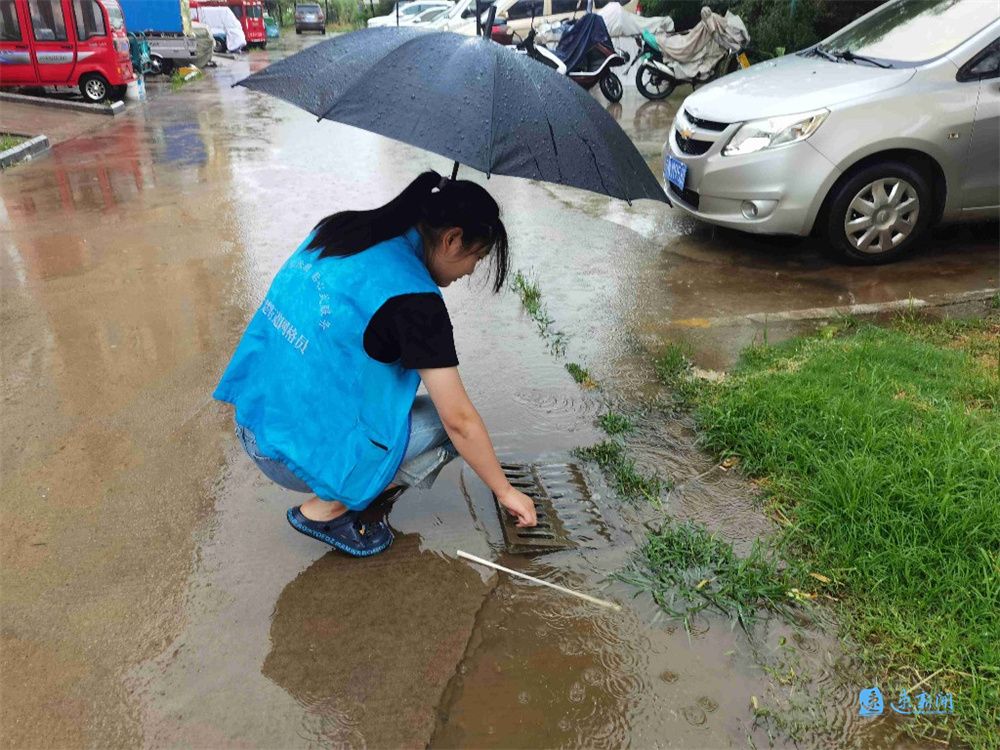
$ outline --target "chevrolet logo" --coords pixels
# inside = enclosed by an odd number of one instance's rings
[[[693,130],[686,128],[678,128],[679,133],[685,140],[690,139],[693,134]]]

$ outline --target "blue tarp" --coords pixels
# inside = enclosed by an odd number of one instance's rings
[[[580,17],[570,29],[563,34],[558,44],[556,53],[565,64],[568,71],[574,71],[590,48],[597,44],[603,44],[610,48],[613,47],[604,19],[595,13],[587,13]]]
[[[119,0],[125,17],[125,23],[127,30],[135,32],[143,31],[174,32],[179,33],[183,31],[180,0]]]

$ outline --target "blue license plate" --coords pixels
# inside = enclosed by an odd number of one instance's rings
[[[668,181],[680,190],[684,190],[687,171],[687,165],[675,158],[670,156],[665,167],[665,176]]]

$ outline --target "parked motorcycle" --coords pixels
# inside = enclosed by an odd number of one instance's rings
[[[740,68],[750,67],[745,51],[750,39],[741,19],[729,12],[724,18],[705,8],[702,13],[702,21],[688,32],[667,35],[662,43],[647,29],[634,38],[640,51],[626,73],[636,64],[636,87],[643,96],[651,100],[662,100],[670,96],[678,84],[688,83],[694,88]]]
[[[542,63],[569,77],[588,91],[597,83],[603,95],[611,102],[619,102],[624,94],[621,80],[612,68],[624,65],[628,59],[615,51],[602,18],[595,13],[587,13],[580,17],[561,37],[555,51],[535,42],[536,32],[533,25],[526,38],[516,48]]]

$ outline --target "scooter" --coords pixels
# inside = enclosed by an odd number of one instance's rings
[[[743,48],[733,49],[728,48],[717,63],[707,72],[694,78],[684,78],[676,77],[672,68],[668,65],[661,47],[653,34],[645,29],[641,35],[634,37],[639,50],[631,65],[624,72],[629,73],[634,65],[638,64],[635,81],[637,88],[644,97],[651,100],[660,100],[668,98],[678,85],[687,83],[695,88],[740,68],[750,67]]]
[[[578,58],[573,69],[569,70],[562,57],[542,44],[535,44],[536,31],[533,24],[526,38],[515,46],[530,57],[554,69],[562,75],[566,75],[588,91],[597,83],[603,95],[611,102],[619,102],[623,94],[622,82],[612,68],[624,65],[628,61],[612,47],[600,42],[590,45],[585,54]],[[599,16],[594,16],[603,22]]]

